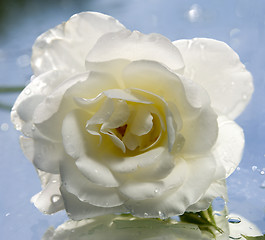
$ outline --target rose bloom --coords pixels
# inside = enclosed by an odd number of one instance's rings
[[[238,55],[225,43],[211,39],[180,40],[172,42],[160,34],[143,34],[137,31],[130,31],[112,17],[94,12],[84,12],[73,16],[66,22],[46,32],[38,37],[33,47],[32,60],[33,77],[29,84],[18,97],[12,110],[11,117],[15,127],[23,133],[20,140],[23,151],[36,168],[42,182],[42,191],[32,198],[33,204],[43,212],[50,214],[65,208],[70,218],[77,220],[112,213],[130,213],[140,217],[157,217],[164,218],[184,213],[186,211],[198,211],[206,209],[214,198],[219,197],[227,199],[225,180],[235,169],[240,161],[244,143],[243,130],[232,120],[241,113],[249,101],[253,92],[252,77],[240,61]]]

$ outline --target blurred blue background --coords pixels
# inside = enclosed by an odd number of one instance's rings
[[[113,16],[131,30],[135,29],[145,33],[158,32],[173,40],[185,38],[204,37],[217,39],[228,43],[239,55],[242,61],[254,77],[255,92],[252,99],[245,112],[236,121],[245,130],[246,146],[242,161],[237,169],[228,180],[229,203],[228,204],[230,212],[240,214],[258,226],[263,233],[265,233],[265,97],[265,0],[193,0],[132,0],[128,1],[120,0],[48,0],[44,1],[30,0],[5,1],[0,0],[0,86],[23,85],[28,83],[31,75],[30,61],[31,47],[38,35],[68,19],[73,14],[83,11],[97,11]],[[33,240],[40,239],[48,227],[52,225],[56,226],[64,222],[67,218],[65,213],[61,212],[52,216],[46,216],[39,212],[30,202],[30,198],[36,193],[40,191],[40,184],[36,173],[33,167],[21,152],[18,140],[19,133],[15,131],[10,121],[9,112],[5,110],[0,110],[0,227],[1,239],[29,239]],[[12,105],[18,94],[0,94],[0,104]]]

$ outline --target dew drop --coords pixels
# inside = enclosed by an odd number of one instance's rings
[[[241,222],[241,219],[238,217],[229,217],[228,220],[229,223],[233,224],[237,224]]]
[[[6,213],[5,215],[7,218],[10,214],[11,213]]]
[[[56,202],[57,204],[60,199],[60,195],[53,195],[51,198],[52,203],[56,204]]]
[[[28,95],[32,92],[31,91],[29,88],[26,88],[24,91],[25,94]]]
[[[15,124],[15,129],[19,131],[21,130],[21,125],[19,124]]]
[[[148,217],[148,213],[144,213],[144,217]]]
[[[2,123],[0,129],[1,127],[1,131],[7,131],[9,129],[9,125],[6,123]]]
[[[240,171],[240,167],[237,167],[236,170],[239,171]]]
[[[154,193],[158,193],[160,191],[156,188],[154,191]]]
[[[260,171],[260,174],[263,175],[265,174],[264,170]]]
[[[200,19],[202,10],[201,9],[199,5],[197,4],[193,4],[188,12],[188,14],[187,15],[190,22],[196,22]]]
[[[252,170],[253,172],[257,170],[257,166],[253,165],[255,166],[252,166]]]
[[[242,97],[243,100],[247,100],[248,96],[247,98],[247,94],[243,94]]]
[[[20,67],[26,67],[30,65],[30,56],[26,54],[19,56],[16,61],[17,65]]]

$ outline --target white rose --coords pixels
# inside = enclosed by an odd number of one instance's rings
[[[229,176],[237,166],[240,160],[244,142],[243,132],[232,119],[239,115],[250,99],[253,89],[251,75],[240,61],[238,55],[223,42],[210,39],[179,40],[172,43],[162,35],[156,34],[146,35],[136,31],[131,32],[113,18],[99,13],[86,12],[75,15],[68,21],[42,34],[36,41],[33,47],[32,64],[34,76],[30,83],[19,96],[12,110],[12,120],[18,130],[22,131],[21,144],[23,151],[37,169],[41,179],[43,190],[32,199],[37,208],[46,213],[52,213],[65,208],[72,219],[81,219],[111,213],[130,212],[139,217],[168,217],[190,211],[199,211],[207,208],[213,199],[219,196],[226,199],[225,178]]]

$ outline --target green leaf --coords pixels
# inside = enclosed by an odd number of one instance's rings
[[[253,236],[255,237],[251,236],[249,236],[241,235],[248,240],[265,240],[265,234],[262,236]]]

